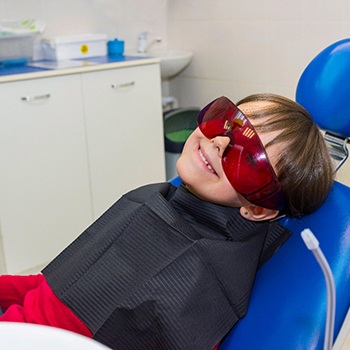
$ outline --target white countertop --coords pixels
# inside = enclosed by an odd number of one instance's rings
[[[60,66],[58,63],[57,68],[51,69],[35,67],[31,67],[30,65],[4,67],[0,68],[0,83],[32,79],[79,73],[127,67],[159,63],[159,58],[150,57],[122,56],[116,58],[111,58],[107,56],[102,57],[88,58],[85,60],[71,60],[82,64],[70,67],[66,64]],[[36,64],[41,62],[45,64],[45,61],[37,61]]]

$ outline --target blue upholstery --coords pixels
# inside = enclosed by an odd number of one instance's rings
[[[308,65],[302,74],[299,80],[296,91],[296,100],[310,112],[315,122],[324,130],[346,137],[350,137],[350,106],[349,102],[350,88],[349,80],[350,70],[350,39],[348,38],[332,44],[320,52]]]
[[[258,271],[247,315],[237,324],[220,345],[220,350],[323,350],[327,304],[327,290],[324,276],[311,251],[307,249],[300,235],[302,230],[309,228],[315,235],[334,275],[336,291],[336,310],[334,336],[337,336],[350,306],[350,188],[336,181],[325,203],[314,213],[301,219],[283,219],[279,222],[292,231],[293,235],[271,259]],[[329,140],[331,154],[340,166],[347,156],[346,138],[350,137],[350,105],[348,100],[350,91],[350,39],[344,39],[331,45],[318,54],[307,66],[298,83],[295,99],[309,111],[317,124],[327,132],[325,137],[326,144],[328,131],[340,137],[342,141],[336,141],[333,136]],[[177,185],[182,181],[178,178],[171,181]],[[338,156],[342,158],[339,164]]]
[[[336,289],[336,311],[334,335],[337,336],[350,306],[350,188],[336,182],[324,205],[316,212],[299,220],[295,219],[285,219],[280,222],[292,231],[293,235],[286,243],[258,272],[247,315],[230,333],[220,347],[220,350],[280,350],[319,350],[323,349],[326,318],[327,289],[323,274],[312,253],[306,247],[299,233],[305,228],[310,228],[316,236],[333,272]],[[337,151],[335,151],[335,140],[331,138],[330,147],[331,155],[338,161],[338,155],[345,161],[348,153],[346,149],[346,138],[350,136],[350,105],[348,101],[350,89],[350,39],[344,39],[331,45],[319,53],[308,65],[301,76],[296,91],[296,100],[309,111],[317,124],[326,131],[341,137],[344,141],[337,141]]]
[[[220,346],[220,350],[297,350],[310,350],[323,349],[325,323],[326,315],[326,285],[322,272],[313,255],[306,247],[299,233],[305,228],[310,228],[316,236],[333,272],[335,280],[337,303],[335,329],[335,336],[338,334],[350,305],[350,188],[340,183],[336,182],[324,205],[317,211],[300,219],[281,219],[281,224],[292,231],[293,235],[271,259],[258,271],[247,314],[233,329]],[[177,186],[182,181],[179,177],[170,181]]]
[[[305,228],[310,228],[316,236],[333,272],[336,286],[336,294],[337,302],[335,328],[335,336],[338,334],[350,305],[350,188],[336,182],[325,204],[316,212],[299,220],[295,219],[285,219],[280,222],[292,231],[293,235],[285,244],[258,272],[247,315],[238,324],[231,332],[222,344],[219,350],[231,350],[235,349],[252,350],[270,350],[323,349],[325,323],[326,315],[326,285],[322,272],[313,255],[306,247],[300,236],[300,232]]]

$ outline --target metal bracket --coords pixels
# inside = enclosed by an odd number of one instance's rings
[[[328,148],[334,164],[335,172],[341,167],[348,157],[349,153],[347,146],[348,138],[343,137],[336,135],[333,134],[327,131],[324,136],[324,139],[326,143]]]

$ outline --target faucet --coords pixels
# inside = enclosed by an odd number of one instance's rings
[[[140,53],[146,53],[148,50],[154,43],[163,41],[162,40],[161,36],[156,38],[150,42],[148,42],[148,36],[150,33],[151,32],[144,31],[138,35],[138,45],[137,52]]]

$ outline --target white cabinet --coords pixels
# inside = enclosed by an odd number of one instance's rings
[[[72,240],[92,219],[91,202],[89,188],[88,168],[80,78],[77,74],[55,78],[38,79],[27,81],[0,84],[0,226],[2,242],[2,272],[16,273],[48,262]]]
[[[161,103],[160,78],[158,65],[149,65],[137,67],[83,74],[83,88],[91,178],[92,194],[95,218],[100,215],[124,193],[143,184],[158,181],[164,181],[165,177],[163,131]]]
[[[140,185],[165,179],[165,173],[159,65],[154,63],[149,65],[121,68],[4,83],[0,84],[0,253],[0,273],[19,273],[45,264],[51,260],[95,219],[124,193]]]

